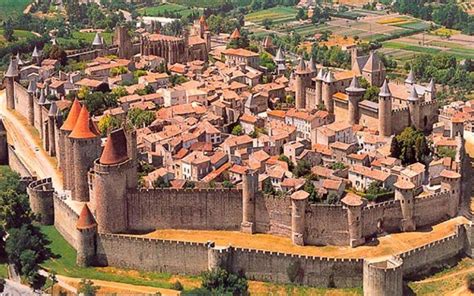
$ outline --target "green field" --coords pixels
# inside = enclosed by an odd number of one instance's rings
[[[8,17],[14,17],[14,16],[22,13],[23,11],[31,1],[32,0],[0,0],[0,21]]]
[[[255,23],[260,24],[266,19],[271,20],[273,24],[286,23],[284,22],[294,21],[297,13],[296,9],[292,7],[274,7],[272,8],[255,12],[246,15],[245,20],[251,22]]]
[[[65,46],[66,49],[74,48],[75,47],[71,45],[74,45],[77,49],[79,42],[79,40],[83,41],[88,44],[92,44],[94,38],[96,33],[93,32],[89,33],[85,33],[76,31],[72,33],[72,37],[68,38],[57,38],[57,41],[59,45]],[[104,32],[100,34],[104,39],[106,44],[110,45],[112,42],[113,33],[108,32]]]
[[[25,39],[29,37],[34,37],[34,34],[30,33],[32,32],[21,30],[14,30],[14,36],[15,36],[17,40]],[[0,47],[1,47],[7,44],[6,43],[3,34],[3,29],[0,29]]]
[[[416,20],[413,21],[408,23],[407,23],[396,25],[395,26],[406,29],[421,30],[421,29],[425,30],[429,28],[431,28],[430,27],[429,23]]]
[[[383,42],[383,47],[395,49],[399,49],[420,53],[435,54],[441,51],[440,49],[435,48],[425,47],[396,42],[393,41]]]
[[[163,4],[156,6],[152,7],[148,7],[140,9],[139,12],[141,15],[152,16],[161,16],[166,12],[170,12],[179,13],[181,17],[185,17],[190,14],[194,12],[199,12],[200,14],[200,10],[195,8],[189,8],[185,6],[177,4],[171,3],[165,3],[167,4]]]

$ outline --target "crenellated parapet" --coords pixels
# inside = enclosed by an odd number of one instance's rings
[[[45,179],[38,180],[30,183],[27,188],[27,193],[29,197],[30,206],[34,214],[36,214],[39,218],[40,223],[44,225],[50,225],[54,224],[54,207],[53,202],[54,190],[52,180],[50,177]]]

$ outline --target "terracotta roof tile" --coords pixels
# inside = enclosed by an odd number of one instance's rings
[[[75,99],[72,106],[70,110],[67,118],[61,128],[61,130],[70,131],[72,131],[75,125],[79,115],[81,111],[81,106],[78,100],[76,99]]]
[[[96,129],[91,123],[89,113],[85,104],[82,108],[75,125],[70,135],[71,138],[80,139],[85,139],[97,137],[99,135],[96,133]]]
[[[76,224],[76,228],[81,230],[82,229],[89,229],[94,227],[98,225],[97,224],[92,214],[87,205],[88,204],[84,204],[84,207],[83,207],[78,220]]]
[[[101,164],[107,165],[111,165],[121,163],[128,159],[127,146],[127,141],[123,129],[119,129],[110,133],[107,138],[107,140],[102,154],[99,160]]]

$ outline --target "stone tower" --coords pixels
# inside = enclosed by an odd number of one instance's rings
[[[428,84],[427,89],[425,95],[425,101],[431,101],[435,100],[436,96],[436,88],[435,83],[433,77],[430,81],[429,86]]]
[[[461,175],[456,172],[448,170],[443,170],[440,175],[441,179],[441,188],[449,192],[449,208],[448,213],[451,218],[457,216],[459,206],[461,198]]]
[[[51,178],[34,181],[28,184],[27,191],[29,199],[30,206],[33,213],[39,217],[39,222],[43,225],[54,225],[54,203],[53,205],[54,190]]]
[[[3,165],[7,165],[8,163],[8,150],[7,133],[6,129],[3,123],[3,121],[0,117],[0,164]]]
[[[255,205],[256,193],[258,190],[258,173],[253,171],[248,171],[243,175],[242,190],[242,207],[243,215],[241,229],[242,232],[251,234],[255,232]]]
[[[115,30],[114,39],[114,44],[118,46],[118,57],[122,59],[129,59],[132,57],[133,53],[133,46],[130,35],[129,35],[127,27],[121,26],[117,26]]]
[[[295,103],[297,109],[306,109],[306,88],[310,86],[311,80],[311,72],[307,68],[304,60],[302,57],[299,59],[299,63],[295,71],[296,88],[295,91]]]
[[[403,261],[401,258],[393,257],[380,261],[376,261],[367,259],[364,260],[363,273],[363,284],[364,296],[403,296]]]
[[[76,227],[78,231],[77,244],[77,252],[76,263],[78,266],[85,267],[92,265],[95,260],[96,248],[95,243],[97,231],[97,224],[87,204],[84,204],[78,220],[76,224]]]
[[[37,83],[35,79],[33,79],[29,81],[29,82],[27,90],[28,94],[28,100],[27,117],[28,123],[32,126],[34,126],[34,98],[35,94],[37,91]]]
[[[317,108],[322,105],[324,104],[324,102],[322,98],[322,85],[324,78],[326,74],[326,69],[322,67],[316,77],[315,89],[316,105]]]
[[[349,238],[349,245],[352,247],[356,247],[361,245],[365,243],[365,239],[362,234],[362,209],[365,205],[365,201],[361,197],[357,195],[352,193],[348,193],[341,201],[347,209],[348,226]]]
[[[349,87],[345,89],[348,96],[348,107],[349,117],[348,121],[351,125],[360,123],[359,122],[359,102],[365,92],[365,89],[360,87],[359,83],[358,78],[354,76]]]
[[[416,82],[414,73],[412,69],[411,69],[407,77],[404,82],[407,87],[409,87],[413,86]]]
[[[291,196],[292,209],[291,216],[292,216],[291,223],[291,228],[292,236],[291,234],[293,244],[297,245],[301,245],[301,246],[305,244],[305,210],[307,202],[309,195],[306,191],[301,190],[294,192]]]
[[[32,59],[34,63],[38,66],[42,65],[41,64],[41,56],[39,51],[35,45],[32,55]]]
[[[83,106],[72,131],[69,135],[69,138],[72,144],[72,165],[66,169],[73,171],[73,179],[71,183],[73,186],[71,187],[73,200],[81,201],[85,202],[89,201],[89,195],[88,174],[89,170],[93,165],[94,161],[100,153],[101,142],[99,134],[89,117],[89,113],[85,105]]]
[[[328,70],[322,82],[322,98],[327,111],[331,114],[334,114],[334,99],[333,101],[334,88],[335,78],[333,74],[330,70]]]
[[[421,130],[420,117],[420,102],[417,91],[415,86],[414,85],[411,89],[410,94],[408,98],[408,105],[410,116],[410,122],[412,126],[418,130]]]
[[[64,189],[68,190],[72,189],[73,180],[74,176],[72,168],[73,164],[72,143],[70,139],[69,140],[69,135],[72,131],[76,123],[81,110],[81,106],[78,100],[76,98],[71,107],[68,115],[66,119],[61,127],[59,131],[59,136],[58,141],[60,149],[58,153],[58,164],[59,168],[63,175]]]
[[[134,160],[129,157],[129,153],[127,147],[127,141],[125,133],[123,129],[119,129],[109,134],[103,151],[99,159],[94,162],[94,173],[92,181],[92,187],[91,202],[97,219],[99,232],[112,233],[124,232],[128,229],[127,212],[127,189],[136,189],[136,168],[134,165]]]
[[[6,91],[6,102],[7,108],[11,110],[15,109],[15,85],[14,87],[15,82],[18,78],[19,74],[17,60],[12,55],[8,69],[4,76],[5,77]]]
[[[390,89],[389,89],[387,80],[386,79],[380,90],[379,97],[379,104],[378,102],[379,108],[378,112],[379,130],[379,135],[387,137],[392,134],[392,101],[391,97],[392,95]]]
[[[56,144],[55,138],[56,130],[55,132],[56,126],[56,122],[57,106],[55,101],[51,102],[50,108],[48,112],[48,134],[49,148],[48,152],[50,156],[54,156],[56,155],[56,151],[55,149],[56,147],[55,142]]]
[[[231,269],[232,261],[233,247],[229,246],[217,246],[213,243],[208,245],[208,270],[212,271],[213,270],[219,268],[229,271]]]
[[[283,54],[281,47],[280,47],[277,52],[275,56],[274,61],[276,65],[277,75],[283,75],[286,71],[286,67],[285,62],[286,60],[284,55]]]
[[[409,181],[399,180],[394,184],[395,188],[395,200],[399,200],[403,218],[401,222],[400,230],[403,232],[410,231],[414,231],[416,228],[414,217],[414,191],[415,185]]]

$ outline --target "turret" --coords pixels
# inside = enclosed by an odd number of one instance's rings
[[[103,40],[100,34],[97,32],[92,43],[92,47],[95,49],[99,49],[103,48]]]
[[[311,72],[307,68],[304,60],[302,57],[299,59],[299,63],[294,73],[295,73],[296,86],[295,93],[295,104],[297,109],[305,109],[307,104],[306,99],[306,88],[310,86],[311,82]]]
[[[394,185],[395,189],[395,200],[399,200],[403,218],[401,222],[400,230],[404,232],[409,231],[414,231],[416,228],[414,217],[414,211],[415,207],[414,200],[414,190],[415,186],[412,182],[399,179]]]
[[[215,243],[210,243],[208,246],[208,270],[211,271],[220,268],[228,271],[231,269],[233,248],[230,246],[215,246]]]
[[[361,245],[365,243],[365,239],[362,234],[362,209],[365,205],[365,201],[361,197],[357,195],[352,193],[348,193],[341,201],[347,210],[348,225],[349,239],[349,245],[352,247],[356,247]]]
[[[78,230],[77,245],[77,252],[76,263],[78,266],[85,267],[92,265],[95,260],[96,249],[95,244],[96,237],[97,231],[97,224],[87,204],[84,204],[78,220],[76,224],[76,229]]]
[[[41,57],[40,53],[35,45],[32,55],[32,62],[39,66],[41,65]]]
[[[316,80],[315,89],[316,103],[316,107],[318,107],[323,104],[324,104],[324,102],[322,98],[322,85],[324,78],[326,74],[326,69],[322,68],[321,68],[315,79]]]
[[[50,108],[48,112],[48,128],[49,154],[51,156],[55,156],[56,154],[56,149],[55,151],[56,145],[55,137],[56,131],[55,133],[56,125],[55,121],[57,110],[57,106],[55,101],[51,102]]]
[[[433,77],[430,81],[429,85],[427,87],[425,95],[425,100],[427,101],[431,101],[435,100],[436,96],[436,89],[434,80]]]
[[[348,96],[348,104],[349,118],[348,120],[349,124],[358,124],[359,122],[359,102],[365,92],[365,89],[360,87],[358,79],[356,76],[354,76],[349,87],[345,89]]]
[[[303,246],[305,243],[305,211],[307,200],[310,194],[305,191],[301,190],[295,192],[291,195],[292,211],[291,213],[292,217],[291,227],[292,235],[291,234],[293,244]]]
[[[392,107],[391,92],[388,86],[387,80],[385,80],[380,90],[379,95],[378,111],[379,127],[379,135],[387,137],[392,134]]]
[[[258,173],[253,171],[248,171],[243,175],[242,190],[242,207],[243,215],[241,227],[241,231],[245,233],[251,233],[251,234],[255,232],[255,211],[256,193],[258,190]]]
[[[375,259],[364,259],[363,274],[363,284],[364,296],[403,296],[403,260],[398,257],[389,257],[391,258]]]
[[[410,94],[407,100],[408,102],[408,106],[410,115],[410,119],[411,125],[415,128],[419,130],[421,130],[420,117],[420,102],[417,91],[415,86],[414,85],[411,89]]]
[[[280,75],[285,73],[286,71],[286,67],[285,62],[286,60],[281,48],[280,46],[275,56],[274,61],[276,65],[277,71],[277,75]]]
[[[334,99],[333,101],[334,88],[335,78],[333,74],[329,69],[322,82],[322,98],[327,111],[331,114],[334,114]]]
[[[412,86],[416,83],[415,76],[413,70],[414,69],[410,69],[410,71],[405,81],[405,85],[408,87]]]
[[[105,146],[100,158],[95,160],[94,165],[94,174],[92,180],[91,202],[98,222],[98,231],[104,233],[117,233],[126,231],[128,227],[127,214],[127,190],[136,188],[136,175],[132,171],[136,169],[127,149],[127,140],[123,128],[109,133]]]
[[[449,201],[448,214],[451,218],[457,216],[460,201],[461,197],[461,176],[459,173],[449,170],[443,170],[440,175],[441,179],[441,188],[449,193]]]
[[[28,123],[32,126],[34,126],[34,96],[37,90],[37,86],[36,81],[37,80],[33,79],[29,81],[29,84],[27,89],[28,97],[27,116]]]
[[[67,117],[60,129],[59,134],[58,142],[60,149],[58,152],[58,164],[59,168],[63,175],[64,189],[68,190],[72,190],[73,184],[74,173],[73,168],[73,162],[72,143],[70,139],[69,140],[69,135],[72,131],[76,123],[79,116],[81,110],[81,106],[78,100],[75,99],[71,107]]]
[[[235,28],[233,32],[230,36],[230,39],[233,40],[237,40],[241,38],[241,36],[240,32],[238,28]]]
[[[89,193],[88,174],[89,170],[93,165],[94,161],[98,156],[100,152],[101,143],[99,134],[89,117],[89,113],[85,105],[83,106],[72,131],[69,135],[69,138],[72,144],[72,153],[73,159],[71,169],[73,170],[72,191],[72,196],[73,200],[81,201],[85,202],[89,201]]]
[[[12,110],[15,109],[15,85],[14,87],[15,82],[18,78],[19,74],[17,60],[12,55],[8,69],[4,76],[5,77],[6,91],[6,98],[7,108]]]

